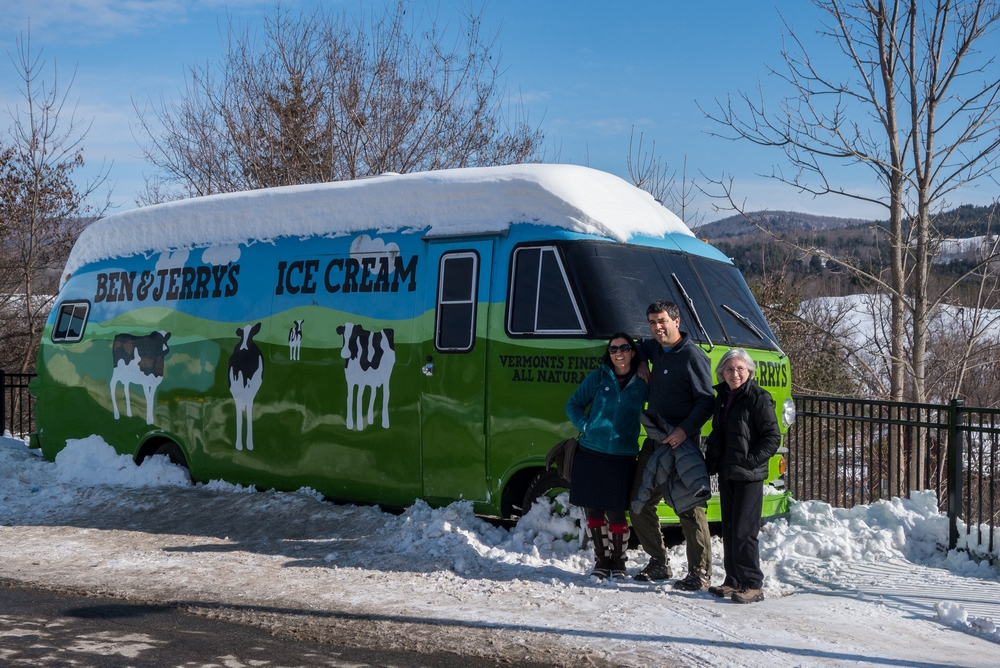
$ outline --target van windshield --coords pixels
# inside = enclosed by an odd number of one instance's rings
[[[681,328],[699,343],[777,350],[776,340],[739,271],[733,266],[721,262],[664,250],[601,242],[573,242],[560,245],[568,272],[582,301],[581,307],[593,336],[606,337],[619,331],[649,337],[649,330],[645,315],[647,305],[659,299],[668,299],[680,306]]]

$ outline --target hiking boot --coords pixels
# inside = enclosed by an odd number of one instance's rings
[[[634,580],[646,582],[653,581],[665,580],[672,577],[672,572],[668,563],[652,557],[646,567],[634,576]]]
[[[673,587],[683,591],[703,591],[708,589],[710,585],[710,579],[706,572],[700,568],[690,569],[685,577],[674,582]]]
[[[730,598],[738,589],[734,587],[724,584],[716,586],[712,586],[707,589],[709,593],[719,598]]]
[[[738,591],[734,592],[731,597],[732,602],[743,604],[764,601],[764,595],[761,589],[752,589],[745,587]]]

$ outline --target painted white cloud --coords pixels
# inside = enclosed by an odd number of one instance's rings
[[[377,237],[373,239],[366,234],[362,234],[353,240],[350,249],[350,255],[355,258],[378,256],[387,256],[388,260],[389,266],[393,266],[395,258],[399,253],[399,248],[397,244],[393,242],[386,244],[382,239]]]
[[[179,250],[177,251],[161,253],[155,267],[157,270],[183,267],[187,261],[190,254],[189,250]]]
[[[373,239],[366,234],[362,234],[355,239],[351,245],[351,255],[368,255],[390,253],[399,253],[398,245],[393,242],[386,244],[383,239],[377,237]]]
[[[238,245],[224,245],[222,246],[213,246],[205,249],[202,254],[202,263],[212,265],[224,265],[237,262],[241,256],[241,252]]]

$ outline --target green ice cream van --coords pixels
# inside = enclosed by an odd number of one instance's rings
[[[644,310],[654,299],[671,299],[681,307],[683,328],[716,362],[729,347],[746,347],[758,365],[758,382],[773,394],[783,432],[793,416],[789,365],[738,270],[718,250],[695,238],[683,222],[645,192],[608,173],[568,165],[523,165],[438,171],[208,196],[126,211],[87,226],[71,252],[41,344],[32,394],[37,398],[35,443],[50,460],[71,440],[95,434],[137,461],[161,453],[188,467],[194,481],[217,479],[281,491],[309,486],[334,500],[405,508],[419,498],[435,506],[468,499],[480,514],[510,518],[522,514],[534,499],[565,484],[543,463],[552,445],[576,433],[564,410],[568,397],[598,362],[608,337],[618,330],[649,337]],[[787,510],[781,453],[771,461],[764,515]],[[677,521],[668,507],[660,506],[663,522]],[[709,518],[719,520],[717,497],[709,506]]]

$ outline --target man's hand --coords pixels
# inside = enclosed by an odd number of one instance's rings
[[[651,377],[650,372],[648,366],[645,362],[641,362],[638,366],[636,373],[647,385],[650,383]]]
[[[668,445],[672,448],[675,449],[686,440],[687,436],[684,430],[678,427],[673,430],[663,441],[664,444]]]

